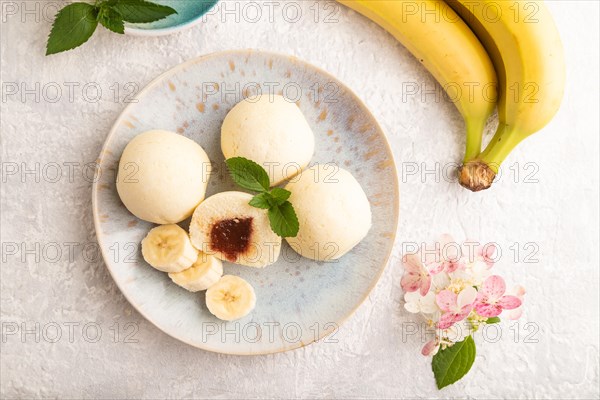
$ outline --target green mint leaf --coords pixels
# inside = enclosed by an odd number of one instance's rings
[[[250,205],[257,208],[265,209],[269,209],[272,205],[272,198],[270,194],[265,192],[256,195],[250,200],[249,205]]]
[[[170,7],[142,0],[120,0],[116,2],[110,2],[113,9],[122,15],[123,20],[132,23],[147,23],[159,20],[173,14],[177,14],[177,11]]]
[[[100,8],[99,21],[104,27],[115,33],[124,34],[124,22],[123,18],[120,13],[112,8],[104,5],[107,3],[103,3]]]
[[[274,202],[274,205],[280,205],[287,201],[291,194],[291,192],[287,190],[280,188],[273,188],[270,192],[272,198]]]
[[[268,216],[272,230],[278,235],[282,237],[294,237],[297,235],[299,228],[298,218],[292,205],[289,201],[286,201],[279,205],[272,206],[268,211]]]
[[[499,317],[490,317],[484,322],[487,324],[492,324],[499,323],[501,321]]]
[[[242,157],[236,157],[225,160],[233,180],[238,185],[245,189],[257,192],[264,192],[269,190],[270,185],[269,178],[266,171],[258,164],[252,161]]]
[[[292,193],[282,188],[274,188],[269,193],[270,183],[267,172],[258,164],[252,161],[242,157],[234,157],[226,160],[229,171],[236,184],[248,190],[260,192],[250,200],[249,205],[262,209],[268,209],[268,213],[271,229],[278,235],[282,237],[295,237],[299,229],[299,224],[297,216],[291,203],[287,200]]]
[[[99,9],[90,4],[81,2],[68,5],[59,11],[55,19],[47,42],[46,55],[49,55],[73,49],[85,43],[92,35],[97,27],[98,23],[97,18]]]
[[[438,389],[441,389],[461,379],[470,369],[475,359],[476,351],[475,343],[471,336],[469,336],[461,342],[456,343],[452,346],[438,352],[432,359],[432,368]]]

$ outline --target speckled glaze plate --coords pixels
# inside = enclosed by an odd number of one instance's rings
[[[140,313],[166,333],[186,343],[210,351],[233,354],[261,354],[285,351],[307,345],[332,333],[357,309],[377,282],[385,267],[393,245],[398,219],[398,183],[392,154],[382,130],[366,107],[349,89],[328,73],[290,56],[256,51],[244,50],[211,54],[182,64],[161,75],[146,87],[118,118],[107,138],[99,159],[101,175],[93,187],[93,208],[97,235],[107,267],[124,295]],[[227,113],[238,101],[259,91],[280,94],[297,103],[313,129],[316,139],[316,148],[312,164],[333,162],[353,173],[364,189],[372,207],[373,225],[367,237],[350,252],[336,262],[324,263],[299,257],[284,241],[280,258],[276,263],[263,269],[257,269],[224,263],[225,274],[240,275],[254,286],[258,304],[251,314],[237,322],[222,322],[210,314],[205,305],[204,292],[190,293],[171,282],[167,274],[157,271],[143,261],[139,243],[153,225],[137,219],[123,206],[116,191],[115,178],[119,158],[126,144],[136,135],[150,129],[164,129],[177,132],[196,141],[206,150],[216,171],[208,185],[207,196],[226,190],[238,190],[224,169],[224,158],[220,149],[220,127]]]
[[[202,21],[201,17],[205,15],[209,10],[215,6],[218,0],[153,0],[153,2],[169,6],[176,10],[177,14],[170,15],[166,18],[150,23],[126,23],[125,28],[125,33],[140,36],[159,36],[171,34],[193,26]]]

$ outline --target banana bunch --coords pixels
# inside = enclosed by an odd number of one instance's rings
[[[483,152],[474,157],[467,157],[459,174],[459,182],[465,187],[473,191],[479,191],[490,187],[501,164],[508,155],[523,139],[540,130],[552,119],[558,110],[563,96],[566,76],[563,49],[559,34],[551,14],[542,1],[498,1],[446,0],[449,4],[475,32],[490,55],[497,73],[499,82],[498,115],[499,125],[494,136]]]
[[[211,313],[220,319],[230,321],[244,317],[254,309],[256,302],[256,296],[253,288],[248,282],[236,276],[228,275],[223,276],[223,268],[221,260],[211,255],[201,252],[194,248],[186,231],[176,224],[160,225],[152,229],[142,241],[142,254],[147,263],[159,271],[167,272],[173,282],[191,292],[196,292],[206,290],[206,301],[207,307]]]
[[[341,3],[364,15],[388,31],[422,62],[442,86],[465,120],[466,128],[466,149],[463,165],[459,172],[459,183],[474,192],[490,187],[501,164],[509,153],[526,137],[543,128],[557,112],[563,95],[565,80],[565,64],[561,42],[552,17],[542,1],[445,0],[424,0],[416,2],[411,0],[337,0]],[[498,108],[499,126],[495,135],[484,151],[481,151],[483,128],[497,104]]]

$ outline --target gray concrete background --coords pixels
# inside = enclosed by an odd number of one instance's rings
[[[45,43],[54,10],[44,8],[44,2],[8,2],[2,0],[1,69],[3,88],[1,108],[1,238],[2,242],[1,293],[2,340],[0,381],[2,397],[127,398],[204,397],[218,398],[311,397],[344,398],[518,398],[599,398],[598,198],[598,85],[598,2],[588,1],[549,1],[565,44],[568,66],[568,84],[562,108],[550,125],[521,145],[507,160],[504,176],[490,192],[470,194],[444,174],[446,165],[460,160],[464,146],[463,122],[451,103],[413,98],[402,101],[402,83],[416,82],[426,88],[436,88],[434,80],[406,50],[376,25],[335,3],[298,1],[303,18],[296,22],[285,21],[283,7],[290,2],[257,3],[262,15],[255,23],[244,3],[226,2],[230,15],[220,6],[205,22],[185,32],[162,38],[116,36],[101,28],[84,47],[61,55],[44,58]],[[124,96],[138,90],[163,71],[191,58],[222,49],[253,48],[290,53],[328,71],[350,86],[369,107],[386,132],[395,154],[401,182],[401,219],[394,256],[380,282],[363,305],[330,340],[287,353],[254,357],[223,356],[192,348],[165,335],[137,313],[120,293],[96,251],[91,206],[91,169],[111,125],[124,106]],[[421,338],[406,334],[406,324],[416,320],[402,309],[401,270],[398,260],[403,244],[431,240],[442,232],[499,243],[504,255],[496,267],[510,284],[521,282],[528,290],[525,315],[518,324],[503,322],[497,344],[478,336],[478,356],[470,374],[460,382],[438,393],[428,359],[420,355]],[[5,3],[16,3],[20,10],[14,16],[5,14]],[[32,9],[34,3],[40,8],[31,14],[24,13],[25,4]],[[437,168],[437,174],[424,173]]]

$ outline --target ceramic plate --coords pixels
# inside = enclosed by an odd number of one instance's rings
[[[219,0],[153,0],[153,2],[169,6],[176,10],[177,14],[172,15],[156,22],[139,24],[127,23],[125,33],[142,36],[159,36],[174,33],[194,25],[202,21],[201,17],[207,13]]]
[[[394,240],[398,217],[398,183],[392,154],[384,135],[374,118],[363,104],[349,89],[328,73],[290,56],[248,50],[211,54],[182,64],[163,74],[146,87],[118,118],[107,138],[99,159],[101,174],[93,189],[95,227],[106,264],[121,291],[140,313],[166,333],[188,344],[211,351],[234,354],[263,354],[289,350],[314,342],[333,332],[366,298],[385,268]],[[280,259],[262,270],[224,263],[225,273],[242,276],[256,289],[257,305],[253,312],[241,320],[225,323],[212,316],[205,306],[204,292],[190,293],[171,282],[167,274],[157,271],[143,261],[139,243],[153,225],[136,218],[123,206],[116,191],[115,178],[119,158],[126,144],[136,135],[151,129],[164,129],[177,132],[198,142],[207,152],[216,170],[208,185],[207,196],[226,190],[238,190],[224,169],[224,158],[220,149],[220,127],[227,112],[239,101],[257,92],[282,94],[299,106],[313,129],[316,139],[316,148],[312,163],[335,163],[351,172],[364,188],[372,207],[373,225],[367,237],[350,252],[336,262],[324,263],[298,257],[284,240]]]

